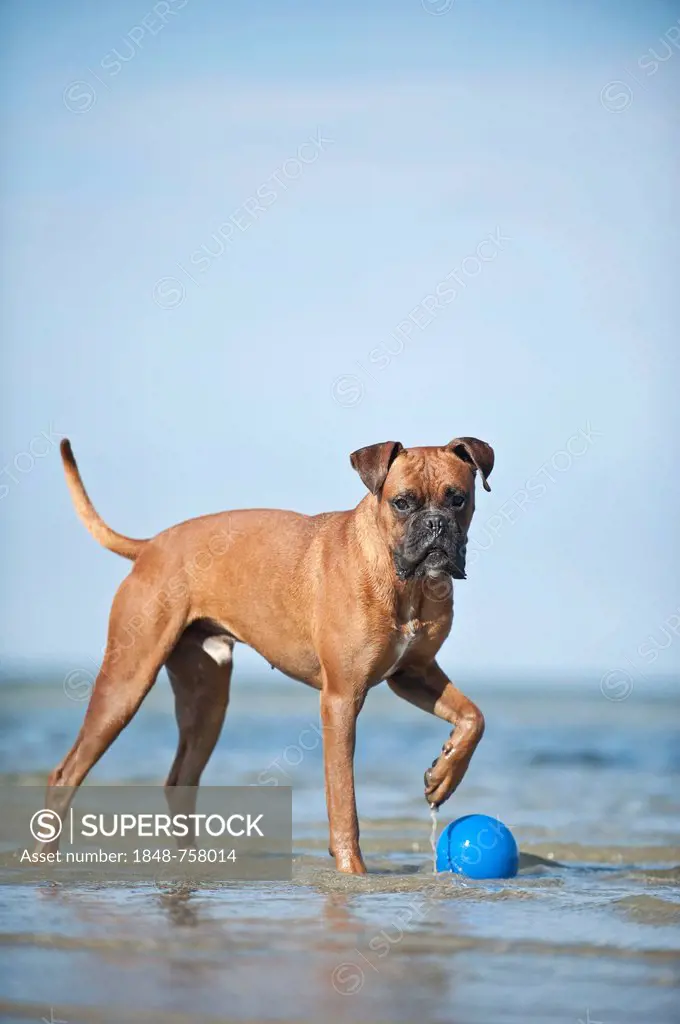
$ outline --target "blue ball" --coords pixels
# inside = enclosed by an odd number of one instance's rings
[[[519,856],[517,844],[510,830],[495,818],[480,813],[462,817],[447,825],[440,836],[437,845],[436,867],[438,872],[450,871],[476,879],[503,878],[514,877],[518,872]]]

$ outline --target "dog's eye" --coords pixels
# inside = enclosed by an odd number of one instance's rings
[[[405,498],[399,497],[394,499],[392,503],[394,508],[400,511],[404,511],[408,510],[409,506],[409,501]]]
[[[467,499],[466,495],[454,492],[450,492],[447,496],[447,503],[452,507],[458,509],[462,508],[466,503]]]

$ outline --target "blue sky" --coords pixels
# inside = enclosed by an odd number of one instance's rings
[[[74,519],[53,437],[68,434],[95,504],[114,528],[141,536],[207,510],[265,505],[311,512],[351,506],[363,495],[347,454],[371,442],[442,443],[459,434],[491,441],[498,455],[490,493],[479,496],[469,580],[456,588],[456,623],[441,660],[453,674],[574,676],[625,666],[646,676],[678,671],[680,641],[665,645],[664,623],[678,611],[677,355],[676,322],[677,153],[671,116],[680,76],[677,5],[501,1],[222,4],[212,0],[49,5],[34,1],[3,15],[2,120],[6,146],[2,182],[4,256],[0,510],[3,549],[0,642],[4,657],[74,664],[101,651],[111,597],[127,566],[97,546]],[[659,640],[657,658],[643,653],[651,635]]]

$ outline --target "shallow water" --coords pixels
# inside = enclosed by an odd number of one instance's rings
[[[291,883],[227,883],[214,888],[160,890],[152,885],[0,886],[0,1020],[105,1021],[213,1021],[231,1019],[363,1021],[453,1021],[457,1024],[677,1022],[680,940],[680,757],[677,703],[669,696],[634,692],[621,703],[605,700],[597,683],[567,691],[548,685],[539,689],[466,687],[484,710],[488,729],[462,787],[440,813],[439,828],[461,814],[477,812],[498,816],[513,829],[522,851],[520,874],[510,881],[478,882],[432,873],[429,812],[422,795],[422,776],[448,734],[446,726],[398,700],[385,686],[372,693],[361,716],[357,752],[357,784],[367,878],[339,876],[328,858],[317,697],[312,691],[274,675],[262,683],[238,678],[224,733],[203,780],[215,784],[277,783],[294,787],[295,874]],[[0,781],[40,781],[70,745],[82,718],[84,704],[65,698],[59,677],[42,683],[6,682],[0,690]],[[92,774],[92,781],[158,782],[174,756],[176,734],[167,684],[161,679],[141,712]]]

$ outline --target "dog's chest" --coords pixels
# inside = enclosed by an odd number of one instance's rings
[[[398,628],[398,633],[392,649],[392,663],[385,676],[386,678],[392,675],[398,668],[408,652],[416,645],[423,635],[423,624],[417,619],[412,619]]]

